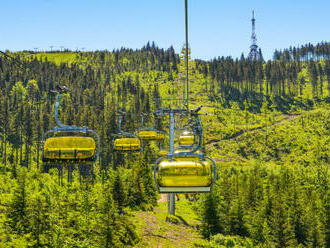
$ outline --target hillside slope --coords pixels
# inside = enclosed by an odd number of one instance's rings
[[[194,244],[198,242],[205,242],[202,237],[199,231],[200,224],[201,224],[193,210],[194,203],[185,199],[184,195],[180,195],[180,200],[176,202],[176,217],[171,217],[167,215],[167,201],[162,201],[158,202],[158,206],[152,211],[139,211],[135,213],[135,222],[138,227],[142,239],[136,247],[140,248],[145,247],[155,248],[162,247],[194,247]]]

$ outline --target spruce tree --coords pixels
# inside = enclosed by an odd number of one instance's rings
[[[28,233],[29,229],[29,223],[27,211],[28,199],[27,187],[26,182],[26,171],[23,167],[19,172],[17,178],[17,183],[14,190],[12,199],[9,205],[7,213],[8,222],[7,223],[13,232],[19,234],[24,234]]]
[[[220,224],[220,220],[219,216],[217,212],[217,206],[220,202],[219,201],[215,199],[215,195],[212,193],[211,193],[204,195],[206,196],[200,199],[202,200],[203,198],[203,203],[201,211],[201,215],[203,222],[202,221],[201,231],[204,236],[205,237],[209,237],[215,234],[219,233],[223,231],[221,226]]]
[[[114,179],[112,193],[114,202],[116,207],[118,208],[120,214],[122,212],[122,208],[124,204],[125,200],[125,196],[124,194],[123,187],[121,179],[119,172],[119,170],[118,169],[115,173],[115,177]]]
[[[113,198],[111,191],[111,186],[109,182],[104,184],[103,189],[101,193],[99,203],[98,201],[97,213],[96,217],[95,228],[98,237],[100,247],[110,248],[114,246],[114,233],[116,217],[117,213],[114,205]]]

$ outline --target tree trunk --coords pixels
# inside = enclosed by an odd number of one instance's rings
[[[40,143],[38,140],[37,145],[37,152],[36,150],[37,155],[36,160],[37,158],[37,167],[39,170],[39,158],[40,154],[39,153],[40,147]]]
[[[2,158],[3,154],[3,144],[4,138],[2,135],[1,140],[1,148],[0,155]]]
[[[19,149],[17,148],[15,148],[15,163],[17,166],[18,162],[18,157]]]
[[[19,162],[21,166],[22,164],[23,151],[23,147],[22,134],[20,129],[20,161]]]
[[[327,76],[328,82],[328,95],[330,98],[330,75]]]
[[[4,134],[4,154],[3,158],[4,166],[6,167],[7,153],[6,149],[7,151],[7,149],[6,134],[5,136]]]
[[[323,79],[321,74],[320,76],[320,96],[322,99],[323,95]]]
[[[25,143],[25,149],[26,147],[25,152],[25,165],[28,169],[29,167],[29,156],[30,150],[28,142]]]

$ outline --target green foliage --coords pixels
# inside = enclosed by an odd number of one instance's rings
[[[0,242],[0,247],[105,247],[120,247],[133,245],[137,243],[139,239],[134,226],[131,220],[130,216],[121,215],[117,206],[114,202],[113,197],[112,185],[109,181],[104,184],[97,182],[93,185],[89,184],[79,184],[76,178],[71,184],[66,183],[62,186],[58,185],[57,180],[55,175],[40,174],[40,172],[34,170],[29,172],[24,168],[18,168],[18,172],[17,179],[11,179],[8,173],[5,177],[8,185],[1,185],[1,202],[5,204],[4,212],[0,214],[1,225]]]
[[[20,234],[24,234],[27,233],[29,227],[28,227],[27,204],[27,198],[28,191],[27,193],[26,176],[26,171],[23,169],[21,173],[18,176],[17,180],[17,184],[13,191],[13,196],[11,201],[10,202],[7,214],[8,224],[8,226],[12,229],[14,233]]]
[[[329,177],[329,172],[327,168],[323,168],[318,172],[312,168],[308,169],[298,165],[293,168],[288,166],[274,167],[270,168],[266,166],[254,165],[253,167],[240,170],[232,168],[221,170],[220,172],[223,176],[218,180],[214,188],[214,192],[205,197],[209,199],[211,195],[215,194],[220,196],[212,208],[212,211],[216,210],[219,217],[211,218],[213,212],[206,217],[202,213],[201,215],[203,222],[202,226],[211,226],[220,225],[223,227],[218,232],[228,235],[237,235],[250,237],[255,244],[261,244],[272,247],[296,247],[299,245],[310,247],[325,247],[325,238],[327,233],[325,227],[325,223],[322,219],[326,211],[322,202],[323,195],[320,189],[324,187],[329,188],[329,181],[325,185],[312,179],[320,173],[326,173]],[[201,204],[199,212],[206,213],[210,207],[209,201],[202,198]],[[204,232],[207,236],[210,234]]]
[[[140,238],[132,221],[131,210],[151,210],[156,207],[158,195],[153,181],[152,166],[156,158],[157,144],[145,143],[142,154],[113,155],[111,135],[118,132],[117,110],[125,110],[127,114],[123,123],[123,131],[134,132],[140,128],[141,112],[150,113],[156,110],[155,97],[181,97],[184,90],[180,79],[185,76],[184,60],[177,55],[172,47],[164,51],[149,43],[141,50],[122,49],[117,51],[42,53],[37,54],[17,53],[17,56],[26,57],[27,69],[17,68],[12,62],[0,59],[0,247],[116,247],[135,246]],[[279,61],[253,62],[244,59],[218,58],[211,61],[189,60],[190,96],[190,108],[204,104],[203,112],[210,115],[202,116],[205,148],[217,162],[218,179],[211,194],[197,196],[198,201],[196,205],[184,205],[181,210],[182,216],[168,217],[167,225],[183,225],[185,219],[194,218],[201,222],[200,231],[211,240],[195,245],[201,247],[330,247],[329,180],[329,132],[330,124],[329,101],[330,63],[327,57],[314,61],[302,52],[297,58],[291,59],[284,53],[278,53]],[[60,118],[63,123],[90,127],[100,135],[102,149],[100,159],[95,167],[96,177],[94,184],[79,183],[75,171],[72,183],[58,184],[56,171],[46,174],[40,174],[42,137],[47,130],[54,126],[53,111],[54,96],[48,92],[55,89],[55,81],[72,89],[71,95],[64,95],[60,110]],[[150,114],[149,123],[155,123],[154,116]],[[165,117],[159,126],[166,126]],[[191,212],[192,206],[197,209],[195,214]]]
[[[121,211],[125,201],[125,196],[123,190],[122,180],[119,174],[119,171],[117,171],[115,175],[114,181],[113,184],[113,190],[112,195],[113,193],[113,199],[119,210],[120,211]]]
[[[222,231],[222,227],[220,223],[220,217],[219,217],[217,204],[218,202],[215,195],[213,193],[209,193],[211,194],[207,194],[204,198],[202,198],[204,203],[203,206],[201,216],[203,221],[202,228],[202,233],[205,237],[209,237],[213,235]]]

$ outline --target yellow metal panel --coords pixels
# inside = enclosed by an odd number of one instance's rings
[[[95,154],[96,145],[94,139],[90,137],[67,136],[65,137],[53,137],[49,138],[45,141],[44,148],[44,155],[43,153],[44,158],[49,159],[87,159],[92,158]]]
[[[175,150],[174,154],[177,154],[183,152],[190,152],[193,150],[191,149],[179,149]],[[197,154],[201,153],[200,152],[200,150],[198,150],[194,153]]]
[[[161,157],[169,155],[168,154],[168,150],[164,149],[162,149],[158,152],[158,156]]]
[[[143,130],[139,132],[138,135],[142,138],[140,139],[147,140],[156,140],[158,137],[158,135],[156,131],[152,130]]]
[[[161,149],[158,153],[159,158],[160,157],[165,156],[167,156],[169,151],[166,149]],[[191,148],[190,150],[188,149],[178,149],[174,151],[174,154],[177,154],[183,152],[191,152]],[[189,158],[178,158],[178,160],[185,160],[189,159],[188,160],[192,158],[187,157]],[[197,154],[201,153],[200,152],[200,150],[198,150],[194,153]],[[198,157],[197,159],[199,159]]]
[[[155,130],[143,130],[138,133],[138,135],[142,138],[140,139],[147,140],[161,140],[165,139],[165,134],[163,133],[158,132]]]
[[[115,139],[114,144],[114,146],[115,150],[120,151],[133,151],[140,150],[141,144],[140,139],[136,137],[122,137],[124,138],[119,138]]]
[[[164,140],[165,138],[165,134],[160,132],[158,132],[157,135],[157,140]]]
[[[197,158],[189,158],[179,159],[167,159],[160,162],[158,166],[158,182],[160,187],[207,187],[211,186],[212,182],[212,166],[210,162],[206,160],[201,160]]]
[[[193,145],[195,140],[195,139],[194,135],[181,135],[179,138],[179,145]]]

